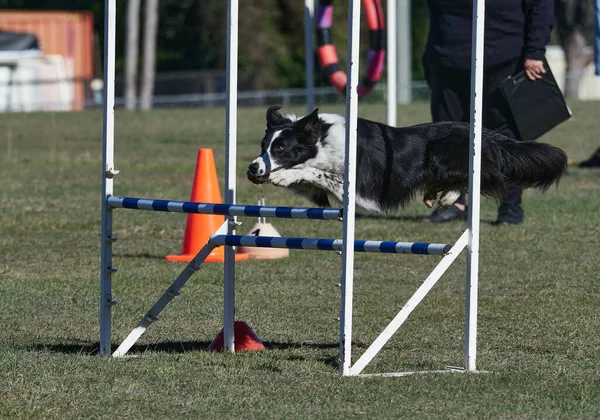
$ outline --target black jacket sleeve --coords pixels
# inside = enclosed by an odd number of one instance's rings
[[[549,41],[554,21],[554,4],[553,0],[524,0],[525,21],[525,58],[540,60],[544,59],[545,48]]]

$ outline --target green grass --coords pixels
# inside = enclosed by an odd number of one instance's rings
[[[0,315],[0,418],[201,418],[218,415],[231,418],[454,418],[477,417],[510,418],[600,418],[600,257],[600,172],[572,167],[559,186],[544,194],[527,190],[524,199],[526,222],[521,226],[496,228],[487,223],[495,219],[495,202],[483,201],[482,214],[478,368],[489,373],[477,375],[425,375],[402,378],[341,378],[337,369],[337,347],[341,256],[332,253],[293,250],[287,260],[248,261],[237,264],[237,319],[246,321],[269,346],[269,351],[247,354],[210,353],[203,350],[222,327],[222,264],[207,264],[196,274],[132,350],[137,357],[117,360],[98,357],[99,265],[101,184],[101,112],[61,114],[0,114]],[[198,147],[213,147],[223,189],[224,161],[224,113],[223,109],[116,113],[116,195],[188,200]],[[162,256],[180,251],[185,221],[183,215],[115,210],[114,264],[119,270],[114,276],[113,344],[117,346],[183,267],[165,262]],[[465,259],[462,255],[368,368],[367,372],[438,369],[462,364]],[[354,360],[360,355],[422,282],[440,257],[356,254]],[[418,202],[389,218],[357,218],[356,237],[361,239],[454,242],[466,226],[462,222],[435,226],[414,221],[429,211]],[[248,162],[258,154],[265,109],[239,109],[238,203],[253,203],[264,194],[269,205],[308,205],[281,188],[252,186],[243,176]],[[563,147],[575,162],[587,158],[598,145],[598,102],[575,102],[573,118],[544,137],[544,141]],[[338,222],[270,220],[283,236],[341,237],[341,226]],[[426,104],[398,108],[401,125],[428,121]],[[360,115],[383,121],[384,106],[361,105]],[[244,217],[243,233],[256,220]],[[327,111],[343,112],[342,108],[323,108]]]

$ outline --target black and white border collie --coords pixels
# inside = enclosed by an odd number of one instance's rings
[[[461,122],[440,122],[397,128],[359,118],[357,128],[357,160],[356,207],[372,213],[388,214],[420,195],[427,206],[431,208],[435,204],[442,208],[450,206],[468,187],[469,157],[469,125]],[[291,115],[282,116],[278,111],[280,107],[270,107],[267,112],[267,129],[261,145],[261,155],[250,164],[247,173],[248,179],[255,184],[269,183],[290,189],[321,207],[338,206],[343,200],[344,156],[345,152],[345,117],[332,114],[318,114],[317,110],[302,118]],[[498,199],[503,199],[507,183],[546,189],[558,181],[566,170],[567,158],[565,151],[547,144],[529,141],[520,142],[484,128],[482,133],[481,180],[481,194]]]

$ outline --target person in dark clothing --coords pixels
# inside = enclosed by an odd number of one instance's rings
[[[600,77],[600,0],[592,0],[593,2],[595,15],[594,16],[594,48],[595,70],[595,74]],[[582,168],[595,168],[600,167],[600,146],[588,159],[579,163],[578,166]]]
[[[500,82],[524,69],[526,76],[532,80],[540,79],[545,72],[544,63],[545,47],[549,41],[554,19],[553,0],[504,0],[486,2],[485,13],[483,102],[483,126],[519,140],[530,140],[520,138],[508,108],[499,89]],[[430,24],[429,33],[423,60],[426,80],[431,90],[431,113],[433,121],[469,121],[470,116],[472,7],[474,0],[428,0]],[[505,199],[500,203],[496,225],[522,223],[524,215],[521,205],[522,188],[509,184]],[[423,221],[438,223],[459,219],[466,220],[467,212],[465,198],[462,194],[448,210],[437,210]]]

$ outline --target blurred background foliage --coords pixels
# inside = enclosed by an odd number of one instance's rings
[[[240,2],[239,39],[239,70],[254,74],[255,88],[262,89],[299,88],[304,86],[304,2],[297,0],[245,0]],[[157,71],[207,70],[224,69],[226,65],[226,39],[227,1],[179,0],[160,0],[158,37],[157,42]],[[89,10],[94,13],[98,45],[102,45],[104,9],[104,0],[0,0],[0,8],[18,9]],[[428,22],[426,1],[412,0],[411,15],[413,44],[413,80],[421,80],[423,76],[421,57],[427,36]],[[348,0],[335,0],[333,34],[341,65],[345,68],[347,41]],[[117,0],[118,49],[117,71],[122,73],[126,25],[126,0]],[[367,25],[363,25],[361,48],[364,56],[368,46]],[[326,86],[325,82],[319,77],[317,68],[317,85]]]

